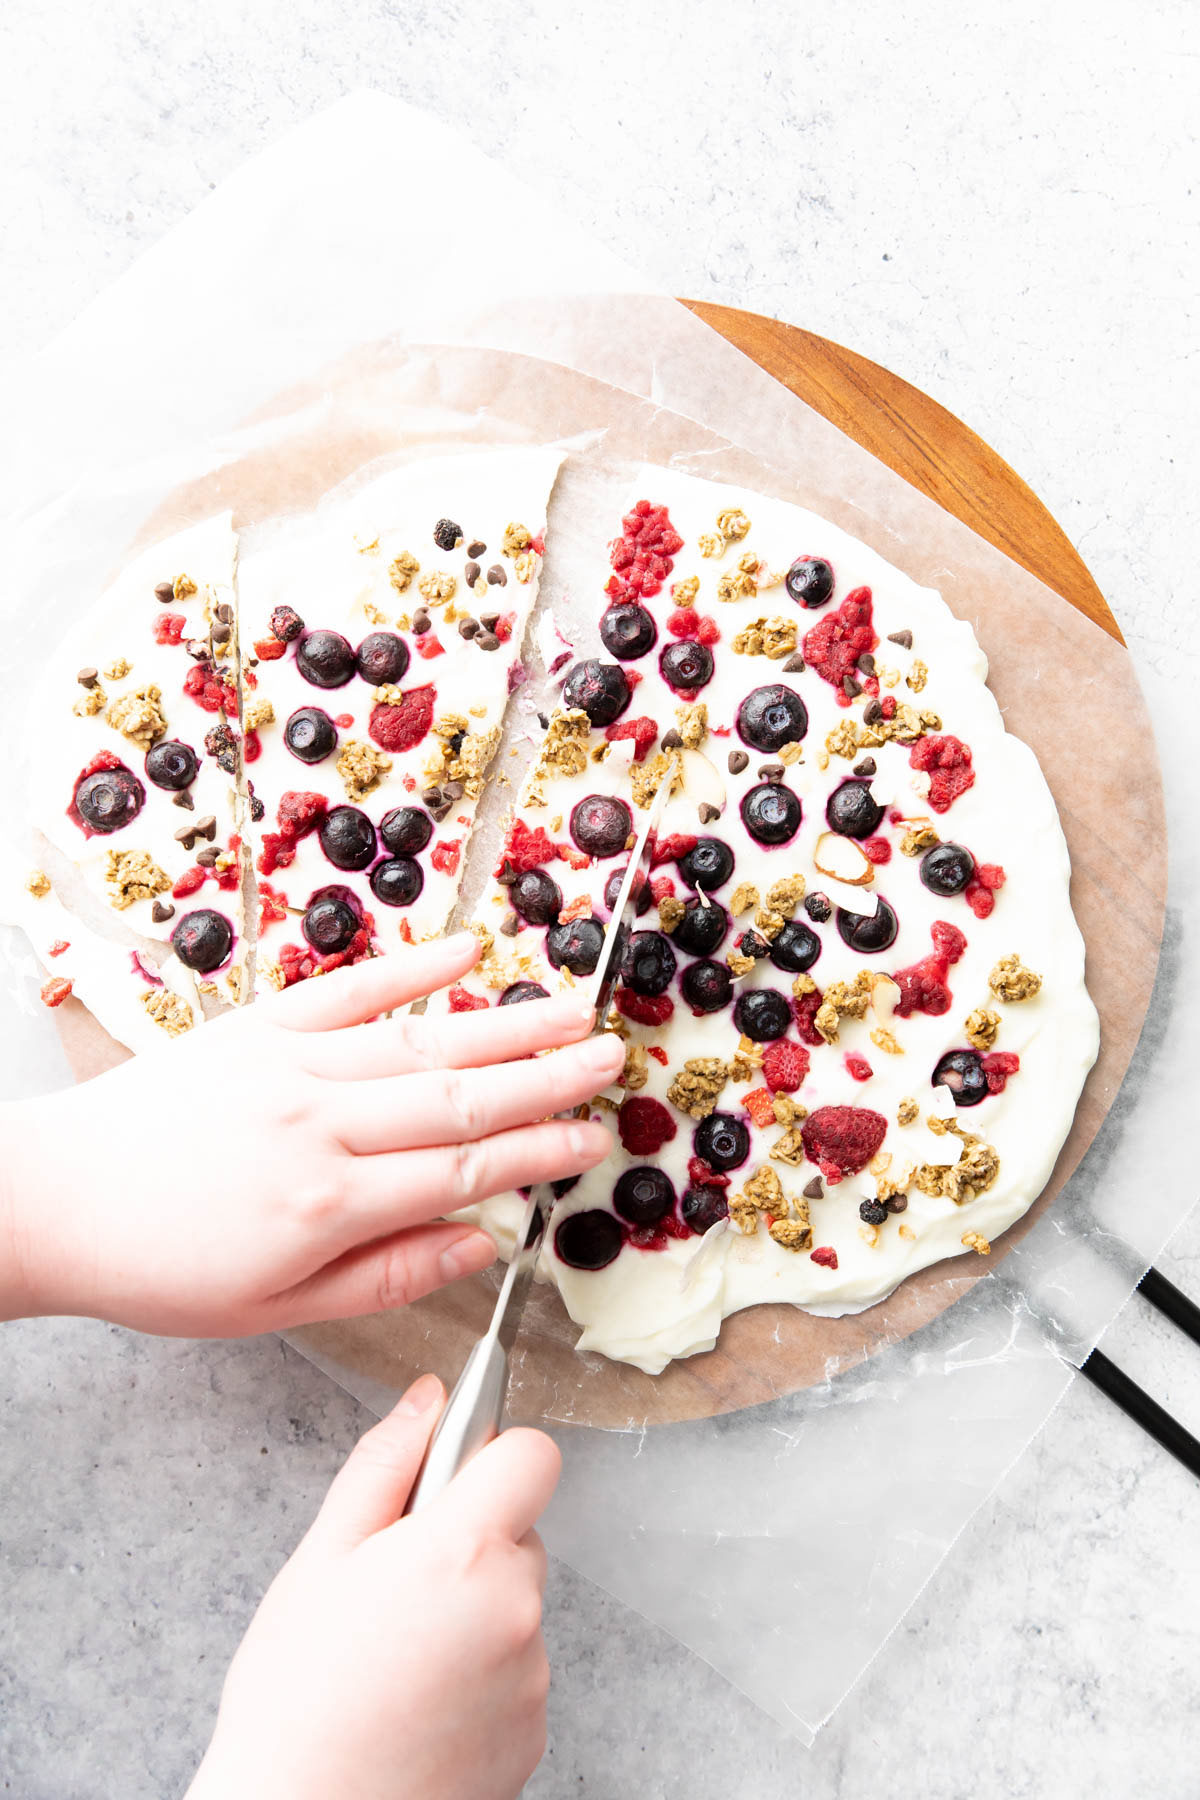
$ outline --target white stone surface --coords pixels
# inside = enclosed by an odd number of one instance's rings
[[[1194,485],[1200,439],[1195,90],[1200,17],[1188,0],[1123,0],[962,8],[943,0],[859,0],[857,5],[609,0],[585,10],[550,0],[414,0],[271,0],[90,6],[16,1],[0,24],[1,359],[32,350],[251,152],[340,93],[371,84],[431,106],[676,291],[773,312],[848,343],[922,386],[978,429],[1037,489],[1091,564],[1150,683],[1172,685],[1161,737],[1179,799],[1196,764],[1194,685],[1187,683],[1200,537]],[[1077,1382],[1039,1441],[1007,1478],[811,1753],[787,1742],[698,1661],[577,1578],[557,1571],[548,1595],[548,1634],[557,1671],[549,1755],[528,1791],[539,1800],[657,1799],[990,1800],[1195,1796],[1197,1485],[1083,1382]],[[91,1323],[42,1322],[5,1327],[0,1429],[0,1782],[23,1800],[141,1800],[181,1791],[205,1737],[224,1666],[251,1611],[364,1421],[354,1404],[279,1344],[159,1344]],[[1104,1347],[1200,1433],[1197,1353],[1135,1300]],[[1159,1266],[1200,1292],[1200,1227],[1193,1216]],[[56,1067],[50,1047],[41,1070],[0,1061],[6,1094]],[[403,229],[403,195],[380,195],[381,229]]]

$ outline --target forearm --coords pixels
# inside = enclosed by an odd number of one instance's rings
[[[71,1130],[67,1120],[54,1117],[56,1095],[37,1100],[0,1104],[0,1320],[85,1310],[81,1295],[74,1291],[74,1271],[78,1247],[71,1244],[61,1222],[62,1181],[54,1146],[64,1144]]]

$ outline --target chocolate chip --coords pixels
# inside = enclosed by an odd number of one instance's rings
[[[196,827],[193,822],[179,827],[174,834],[175,839],[188,851],[193,849],[196,839]]]
[[[96,686],[98,682],[98,670],[94,667],[87,666],[80,669],[77,674],[77,682],[85,688],[90,689]]]
[[[902,1213],[908,1208],[908,1193],[899,1193],[888,1198],[884,1203],[889,1213]]]
[[[478,633],[480,628],[478,621],[471,617],[465,617],[459,621],[458,628],[459,635],[463,638],[468,640],[475,637]]]
[[[495,564],[488,569],[486,578],[489,585],[505,586],[507,582],[507,575],[502,566]]]
[[[760,780],[775,783],[782,781],[785,773],[784,764],[777,762],[771,762],[760,766],[757,772]]]
[[[185,789],[176,793],[173,798],[173,804],[186,810],[194,810],[194,801],[189,791]]]
[[[215,839],[217,827],[217,822],[214,815],[204,815],[195,824],[194,829],[197,835],[211,841]]]
[[[864,723],[869,725],[878,722],[883,717],[881,704],[877,698],[870,698],[864,708],[863,717]]]
[[[215,610],[217,620],[222,623],[229,624],[233,623],[233,608],[227,603],[220,603]]]
[[[467,586],[473,588],[481,573],[481,568],[477,561],[471,560],[466,563],[464,570],[464,579]]]
[[[862,687],[851,675],[845,675],[842,681],[842,689],[846,696],[851,699],[855,698],[863,692]]]
[[[864,653],[856,659],[856,666],[862,673],[868,676],[874,676],[876,672],[876,665],[874,656],[870,653]]]
[[[467,548],[467,553],[471,558],[476,559],[482,556],[486,551],[487,547],[486,543],[480,540],[474,540]]]
[[[728,768],[731,774],[741,773],[748,765],[749,759],[746,752],[734,749],[730,752],[728,758]]]
[[[703,800],[698,807],[698,816],[701,824],[708,825],[720,817],[720,809],[709,802]]]
[[[913,637],[911,630],[906,629],[888,635],[888,640],[906,649],[912,649]]]
[[[160,924],[169,920],[175,915],[175,907],[155,899],[152,905],[151,916],[153,921]]]
[[[500,640],[493,632],[486,630],[481,630],[474,641],[481,650],[492,652],[499,648]]]
[[[198,852],[196,856],[196,861],[199,866],[208,869],[214,867],[221,853],[217,846],[213,845],[205,848]]]
[[[820,1199],[824,1197],[824,1188],[820,1177],[816,1177],[805,1186],[802,1191],[804,1197],[811,1199]]]
[[[799,652],[795,652],[783,663],[783,672],[797,673],[803,671],[806,665],[803,655]]]
[[[461,799],[465,791],[463,784],[457,780],[451,780],[444,784],[443,793],[452,800]]]
[[[683,744],[683,738],[677,729],[670,729],[663,737],[661,741],[661,749],[668,750],[681,748]]]
[[[548,716],[542,712],[538,712],[537,716],[540,727],[544,730],[548,730],[549,724]]]
[[[174,582],[168,580],[157,583],[154,590],[156,599],[163,605],[171,603],[174,599]]]
[[[463,534],[460,526],[452,520],[442,518],[437,521],[433,533],[434,541],[438,548],[446,552],[452,551],[462,542]]]
[[[510,938],[517,936],[521,928],[520,921],[516,915],[510,913],[501,924],[499,929],[502,935]]]
[[[877,773],[877,766],[875,760],[871,757],[866,757],[860,762],[854,765],[853,770],[854,775],[862,777],[871,777]]]
[[[480,615],[480,623],[485,629],[494,630],[499,621],[501,615],[497,610],[482,612]]]
[[[211,629],[211,639],[214,644],[226,644],[230,639],[232,634],[230,624],[219,622],[213,625]]]
[[[510,886],[516,881],[518,872],[510,859],[506,857],[501,864],[496,879],[501,885]]]
[[[412,630],[415,635],[423,635],[431,629],[431,618],[427,611],[420,609],[413,615]]]
[[[445,818],[451,808],[452,802],[449,796],[439,787],[433,787],[423,791],[422,799],[427,809],[435,820],[439,821]]]

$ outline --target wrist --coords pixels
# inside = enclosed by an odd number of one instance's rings
[[[48,1100],[36,1099],[0,1104],[0,1320],[81,1311],[63,1278],[70,1261],[67,1234],[57,1226],[58,1196],[53,1177],[53,1157],[47,1146],[54,1141],[55,1127],[51,1119],[49,1140],[42,1127]],[[67,1128],[60,1118],[57,1133]]]

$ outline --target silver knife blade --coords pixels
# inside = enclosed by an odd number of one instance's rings
[[[593,994],[596,1013],[593,1031],[603,1030],[609,1006],[619,980],[624,954],[636,915],[636,906],[644,892],[656,843],[657,829],[669,795],[670,781],[669,773],[660,783],[638,832],[612,912],[612,917],[593,979]]]

